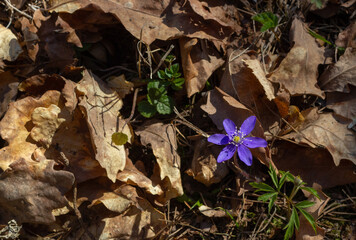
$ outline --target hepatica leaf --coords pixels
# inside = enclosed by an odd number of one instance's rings
[[[262,25],[261,30],[259,31],[263,32],[267,31],[267,30],[275,28],[278,24],[278,17],[274,14],[271,12],[265,12],[258,14],[252,17],[252,19],[261,23]]]

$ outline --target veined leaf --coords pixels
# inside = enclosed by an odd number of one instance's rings
[[[307,212],[303,209],[302,208],[298,208],[299,212],[300,211],[310,224],[314,230],[314,231],[317,235],[316,224],[314,218]]]
[[[311,202],[307,200],[300,202],[295,205],[295,207],[300,208],[307,208],[312,206],[316,203],[312,202]]]
[[[249,183],[251,186],[257,189],[256,192],[261,191],[271,192],[275,192],[276,190],[270,186],[264,183],[260,183],[253,182]]]
[[[276,188],[277,188],[279,187],[278,182],[278,178],[276,173],[273,167],[271,166],[273,165],[270,165],[270,169],[269,174],[270,175],[273,182]]]
[[[258,197],[258,200],[265,202],[265,201],[270,200],[273,196],[277,196],[278,194],[278,192],[272,192],[270,193],[266,193]]]
[[[319,199],[320,199],[318,192],[314,189],[310,187],[301,187],[301,189],[309,192],[313,195]]]

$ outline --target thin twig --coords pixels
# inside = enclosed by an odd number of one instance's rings
[[[205,137],[209,137],[210,135],[206,133],[202,130],[195,126],[184,118],[179,112],[176,108],[177,107],[174,107],[174,111],[176,114],[181,120],[175,119],[175,121],[179,122],[187,126],[195,131],[199,134]]]
[[[9,7],[14,10],[23,15],[32,20],[33,18],[31,16],[24,12],[20,10],[11,4],[12,3],[8,1],[10,0],[4,0],[8,6]]]
[[[174,48],[174,45],[171,45],[170,47],[160,60],[160,61],[156,68],[154,69],[153,74],[155,74],[164,62],[164,61],[170,53]]]

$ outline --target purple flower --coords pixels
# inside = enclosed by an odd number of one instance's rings
[[[231,159],[237,150],[239,158],[247,165],[250,166],[252,165],[252,155],[249,148],[266,147],[267,143],[264,139],[257,137],[248,137],[248,136],[254,128],[256,120],[256,116],[249,116],[243,123],[239,130],[233,121],[229,119],[225,119],[223,122],[224,128],[227,134],[217,134],[211,135],[208,139],[209,142],[219,145],[227,145],[220,153],[217,159],[218,163]]]

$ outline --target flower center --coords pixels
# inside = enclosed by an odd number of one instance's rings
[[[234,142],[239,143],[240,139],[241,138],[237,135],[238,136],[234,136],[233,139]]]

